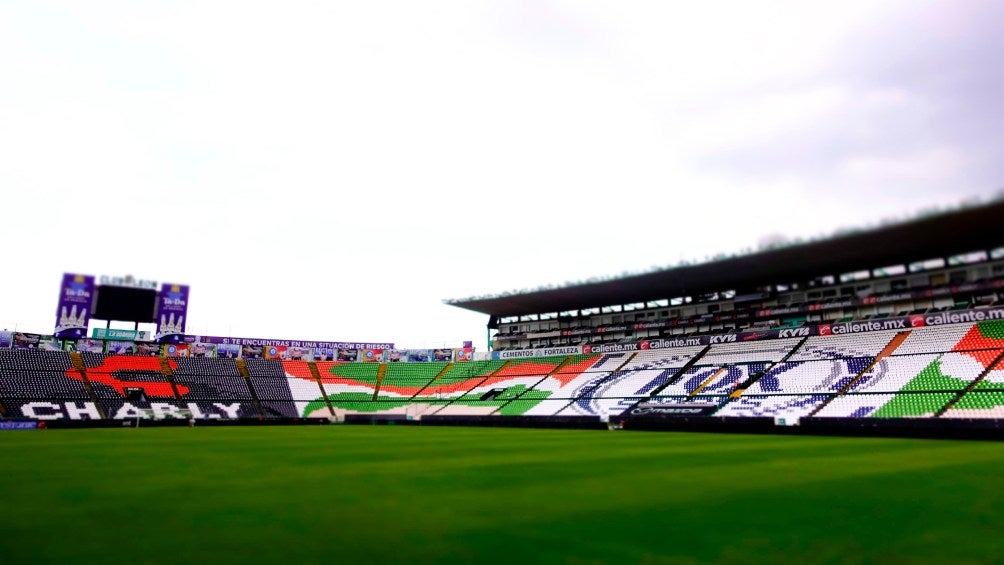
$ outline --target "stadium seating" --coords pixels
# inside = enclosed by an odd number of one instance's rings
[[[0,349],[0,399],[88,399],[88,394],[78,371],[73,368],[68,354],[64,352]]]
[[[878,331],[874,332],[860,333],[833,336],[812,336],[787,360],[792,361],[800,361],[826,359],[876,357],[899,332],[895,331]]]
[[[0,349],[0,397],[10,415],[84,419],[100,417],[119,418],[176,417],[191,412],[205,418],[324,418],[355,413],[415,418],[431,415],[524,416],[619,416],[649,403],[699,407],[700,413],[716,417],[801,418],[1004,418],[1004,322],[995,321],[832,335],[646,349],[636,351],[461,362],[370,363],[354,362],[172,357],[165,358],[100,354],[6,348]]]
[[[778,361],[785,357],[801,340],[797,338],[743,342],[712,345],[710,349],[703,355],[700,362],[710,364],[722,364],[747,363],[755,361]]]
[[[729,401],[714,414],[718,416],[749,417],[776,417],[797,418],[806,416],[830,397],[823,395],[786,395],[752,396],[745,395]]]

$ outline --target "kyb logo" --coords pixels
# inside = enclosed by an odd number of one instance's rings
[[[792,329],[784,329],[779,331],[779,338],[794,337],[802,337],[809,336],[810,332],[809,328],[794,328]]]
[[[710,336],[710,344],[717,344],[732,343],[737,341],[737,336],[734,334],[730,334],[726,335]]]

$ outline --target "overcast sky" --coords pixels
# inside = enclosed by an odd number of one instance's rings
[[[773,234],[808,238],[998,193],[1003,186],[1004,1],[783,2],[599,2],[538,0],[485,2],[143,2],[0,0],[0,235],[4,244],[0,297],[0,326],[44,333],[53,330],[61,272],[122,275],[191,285],[188,333],[317,340],[391,341],[402,347],[458,346],[465,339],[485,348],[487,317],[441,304],[443,300],[634,271],[751,247]]]

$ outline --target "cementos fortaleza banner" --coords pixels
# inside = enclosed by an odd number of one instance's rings
[[[95,291],[95,280],[93,276],[67,273],[63,275],[56,315],[55,337],[64,338],[85,338]]]
[[[189,285],[184,285],[163,283],[159,294],[158,323],[156,337],[157,341],[180,341],[179,337],[185,334],[185,320],[187,316],[187,309],[189,298]]]

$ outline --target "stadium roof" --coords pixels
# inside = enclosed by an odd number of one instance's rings
[[[837,275],[866,269],[903,264],[975,251],[993,249],[1004,242],[1004,235],[999,228],[1004,218],[1004,199],[990,203],[865,231],[861,231],[821,240],[698,264],[678,267],[608,280],[532,291],[445,301],[451,305],[495,316],[509,316],[574,310],[612,305],[645,302],[681,296],[690,296],[731,289],[741,291],[773,284],[807,281],[826,275]]]

